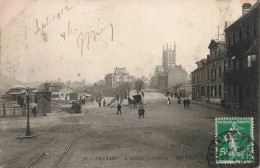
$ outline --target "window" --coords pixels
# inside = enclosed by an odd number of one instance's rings
[[[231,59],[228,59],[228,71],[230,71],[231,67],[230,69],[231,65]]]
[[[242,39],[242,29],[240,29],[239,32],[239,41],[243,40]]]
[[[249,38],[250,36],[250,29],[249,25],[247,25],[246,30],[246,38]]]
[[[219,85],[219,97],[221,97],[222,93],[222,87],[223,86]]]
[[[214,95],[216,98],[217,94],[217,86],[215,84],[214,89]]]
[[[230,46],[231,39],[229,35],[228,38],[228,46]]]
[[[231,85],[228,85],[228,96],[230,99],[231,95]]]
[[[256,60],[256,55],[252,55],[252,62],[255,62]]]
[[[255,35],[257,35],[257,22],[255,20],[253,27],[254,36]]]
[[[204,93],[204,87],[201,87],[201,96],[205,96]]]
[[[216,67],[214,71],[215,75],[214,74],[216,80],[217,76],[217,71]]]
[[[250,84],[247,88],[247,92],[246,90],[247,94],[248,99],[250,96]]]
[[[256,64],[256,55],[249,55],[248,58],[248,62],[247,60],[248,64],[248,67],[253,67],[251,66]]]
[[[234,32],[233,34],[233,43],[234,45],[236,41],[235,37],[236,39],[236,36]]]
[[[236,84],[234,84],[233,89],[233,97],[236,97]]]
[[[248,67],[251,67],[251,56],[248,56]]]
[[[220,78],[222,74],[222,70],[220,65],[219,67],[219,76]]]
[[[226,72],[226,68],[227,64],[226,66],[226,61],[224,59],[224,73]]]
[[[233,62],[232,60],[233,66],[233,70],[236,70],[236,59],[234,58],[232,58]]]

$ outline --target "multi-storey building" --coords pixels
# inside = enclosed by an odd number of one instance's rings
[[[259,95],[259,53],[260,43],[259,38],[260,16],[260,2],[258,1],[252,6],[248,3],[243,4],[242,9],[242,16],[235,21],[235,22],[225,29],[225,31],[227,42],[226,46],[227,48],[227,53],[225,61],[226,68],[224,70],[225,94],[226,92],[225,104],[233,109],[239,108],[240,109],[244,109],[247,111],[258,111]]]
[[[192,99],[202,99],[206,100],[206,93],[205,95],[206,89],[206,64],[207,60],[206,59],[202,59],[202,60],[196,62],[198,68],[191,73],[192,77]]]
[[[224,60],[226,52],[225,43],[224,41],[219,41],[211,40],[211,41],[208,47],[210,51],[210,53],[207,57],[206,70],[207,79],[206,80],[206,93],[207,101],[216,102],[214,103],[219,103],[222,98],[223,100],[225,96],[223,87],[224,85],[223,80],[224,64]]]
[[[183,86],[181,85],[187,84],[187,73],[184,68],[181,65],[177,66],[179,65],[169,68],[171,69],[166,70],[161,74],[159,75],[158,80],[158,88],[160,92],[171,92],[175,91],[174,88],[174,87],[179,86]]]
[[[218,102],[225,97],[224,92],[223,74],[224,70],[225,47],[225,42],[221,41],[211,40],[211,41],[208,47],[210,51],[210,53],[207,57],[207,59],[203,59],[195,63],[199,66],[196,70],[192,72],[192,95],[193,99],[201,99],[207,101],[215,102],[218,103]]]
[[[115,67],[114,69],[114,73],[110,73],[105,76],[105,86],[108,88],[114,88],[119,87],[120,84],[127,83],[127,82],[132,83],[136,80],[135,79],[133,76],[129,75],[129,73],[127,72],[125,67],[121,68]]]

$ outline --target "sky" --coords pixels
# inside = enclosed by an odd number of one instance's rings
[[[49,0],[23,0],[19,1],[7,0],[0,0],[1,56],[1,67],[0,69],[2,74],[24,82],[55,80],[59,78],[63,81],[71,80],[72,81],[86,79],[87,82],[95,82],[104,78],[105,74],[114,72],[114,67],[125,67],[130,74],[138,77],[143,76],[150,77],[154,72],[156,66],[162,64],[162,53],[163,45],[172,47],[176,41],[176,65],[182,65],[188,73],[197,68],[195,62],[206,57],[209,52],[208,47],[211,40],[218,38],[218,25],[220,34],[223,34],[224,25],[225,21],[235,21],[242,13],[242,4],[246,2],[253,4],[257,1],[255,0],[153,0],[149,1],[145,0],[94,0],[57,0],[53,1]]]

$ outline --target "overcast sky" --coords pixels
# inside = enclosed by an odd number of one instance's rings
[[[86,79],[87,82],[94,82],[104,78],[105,74],[113,72],[114,67],[126,67],[128,72],[137,77],[144,75],[148,77],[154,72],[156,65],[162,64],[162,47],[167,44],[173,46],[176,40],[177,52],[176,63],[182,65],[189,73],[196,68],[196,61],[203,58],[209,53],[208,48],[211,39],[217,39],[218,29],[220,25],[220,33],[222,34],[225,21],[234,21],[242,14],[242,3],[249,2],[253,5],[257,0],[160,0],[148,1],[112,0],[104,1],[100,0],[94,1],[76,1],[58,0],[54,1],[46,0],[40,0],[6,1],[0,0],[1,53],[1,72],[5,75],[25,82],[30,81],[37,81],[54,80],[59,78],[63,81],[72,80],[72,81]],[[36,28],[36,20],[38,20],[38,25],[46,24],[46,17],[48,17],[48,24],[44,30],[44,34],[42,34],[42,29]],[[87,33],[92,31],[99,32],[95,42],[93,34],[88,38]],[[60,12],[60,17],[56,15]]]

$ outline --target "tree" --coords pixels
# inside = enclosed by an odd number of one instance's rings
[[[139,92],[143,87],[144,83],[141,79],[137,79],[135,82],[135,87],[137,91],[138,94]]]

